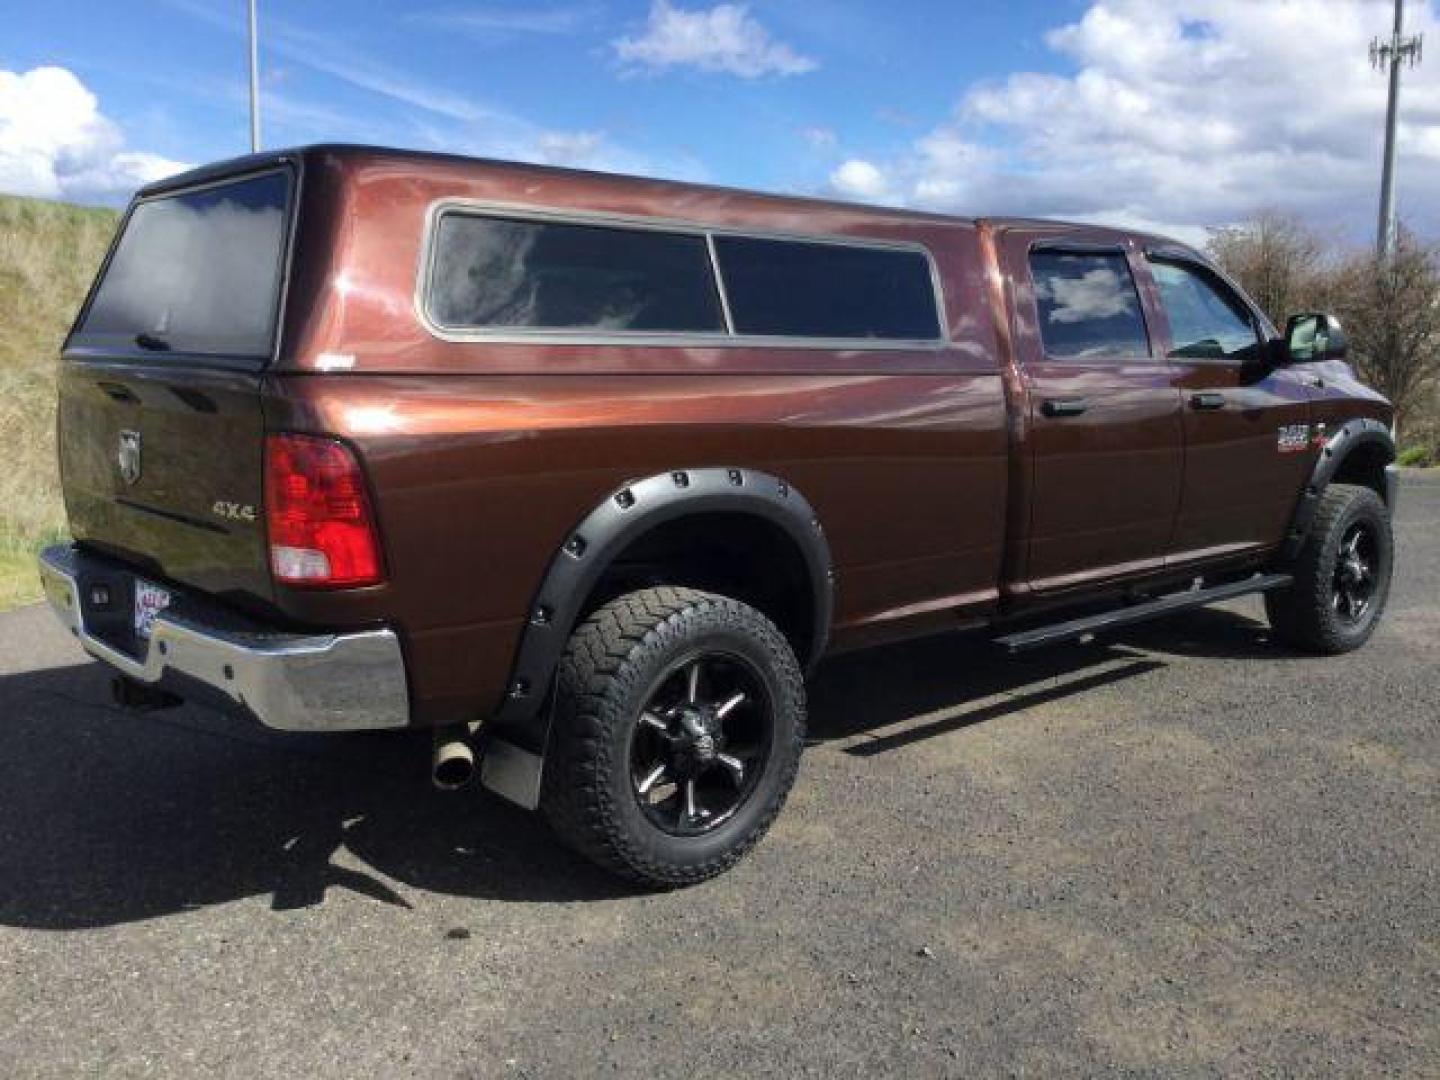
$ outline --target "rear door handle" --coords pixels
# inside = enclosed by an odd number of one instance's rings
[[[1203,392],[1192,395],[1189,402],[1193,410],[1202,411],[1223,409],[1227,401],[1223,394],[1214,392]]]
[[[1046,399],[1041,406],[1042,414],[1048,417],[1064,417],[1077,416],[1085,413],[1088,407],[1088,401],[1083,398],[1070,398],[1068,399]]]

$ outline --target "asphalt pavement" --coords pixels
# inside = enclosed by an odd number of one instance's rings
[[[1334,660],[1298,656],[1271,642],[1253,598],[1015,661],[974,640],[946,638],[829,661],[812,689],[812,739],[793,798],[769,837],[734,871],[700,887],[666,894],[635,893],[563,850],[532,817],[478,791],[442,796],[427,784],[428,742],[411,736],[282,737],[190,707],[136,716],[110,708],[105,678],[40,606],[0,615],[0,1075],[677,1076],[1440,1075],[1440,477],[1408,474],[1403,485],[1396,584],[1383,625],[1366,650]]]

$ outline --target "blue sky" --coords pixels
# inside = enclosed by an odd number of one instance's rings
[[[1154,225],[1189,236],[1267,206],[1294,211],[1350,237],[1371,229],[1384,85],[1365,57],[1368,38],[1389,27],[1383,0],[760,0],[745,4],[679,0],[586,0],[501,4],[419,0],[403,6],[372,0],[260,0],[264,137],[269,146],[338,139],[451,150],[975,213],[1026,212]],[[135,184],[185,164],[232,156],[248,148],[243,0],[163,0],[81,3],[74,0],[12,9],[0,47],[0,190],[92,201],[121,201]],[[1439,55],[1408,76],[1401,209],[1426,232],[1440,228],[1440,59]],[[1409,0],[1414,28],[1439,30],[1433,0]]]

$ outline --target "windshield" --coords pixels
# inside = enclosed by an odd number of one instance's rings
[[[263,358],[272,352],[290,187],[290,172],[283,170],[141,202],[134,208],[93,299],[70,343],[141,352],[161,357],[167,352]]]

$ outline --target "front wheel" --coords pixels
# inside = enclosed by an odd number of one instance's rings
[[[783,805],[797,771],[804,733],[805,707],[803,676],[787,640],[763,614],[737,600],[689,589],[656,587],[622,596],[597,610],[573,633],[560,668],[541,801],[542,812],[564,840],[601,866],[644,885],[666,887],[699,882],[732,866],[760,839]]]
[[[1371,636],[1387,600],[1393,565],[1393,537],[1387,507],[1371,488],[1333,483],[1323,493],[1311,528],[1293,569],[1294,583],[1286,589],[1265,593],[1266,614],[1278,638],[1296,647],[1324,654],[1339,654],[1361,647]]]

